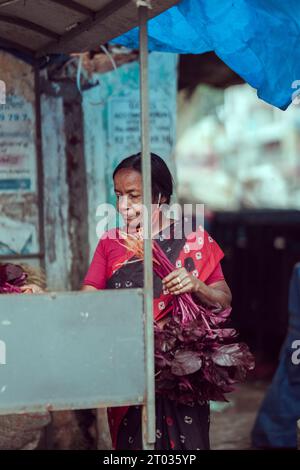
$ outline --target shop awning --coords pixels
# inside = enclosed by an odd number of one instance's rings
[[[132,0],[6,0],[0,0],[0,47],[12,49],[31,57],[39,57],[52,53],[66,53],[88,51],[135,27],[138,23],[137,2]],[[154,17],[178,2],[178,0],[152,0],[149,12],[149,18]]]

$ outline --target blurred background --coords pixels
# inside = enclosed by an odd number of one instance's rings
[[[254,90],[247,84],[231,85],[230,80],[227,88],[217,88],[204,84],[197,85],[193,90],[183,88],[178,95],[178,121],[175,157],[178,182],[178,196],[181,202],[204,202],[206,210],[206,226],[220,244],[225,252],[223,267],[226,278],[233,292],[233,318],[242,334],[256,352],[259,361],[270,362],[275,361],[286,332],[289,279],[294,265],[300,258],[299,226],[300,192],[300,108],[293,104],[285,113],[258,99]]]
[[[300,258],[300,106],[292,105],[284,112],[258,99],[256,92],[212,53],[179,56],[169,53],[153,52],[149,56],[151,149],[166,160],[176,180],[176,200],[182,203],[204,203],[206,228],[226,253],[222,265],[225,277],[233,293],[232,322],[255,355],[257,366],[247,384],[242,385],[227,405],[212,404],[212,448],[249,448],[251,431],[260,403],[277,367],[280,350],[287,332],[289,285],[293,268]],[[140,150],[138,52],[123,47],[106,45],[105,50],[99,48],[83,54],[52,55],[34,64],[27,55],[5,47],[0,50],[1,78],[6,88],[6,101],[0,105],[0,261],[25,262],[45,269],[49,290],[79,290],[98,240],[97,225],[101,219],[97,210],[101,203],[115,202],[111,177],[114,168],[123,158]],[[88,448],[95,438],[92,425],[93,417],[78,413],[54,413],[52,445],[57,448]]]

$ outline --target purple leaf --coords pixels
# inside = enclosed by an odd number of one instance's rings
[[[193,351],[182,350],[175,353],[174,359],[171,364],[171,371],[174,375],[179,376],[183,376],[195,373],[201,368],[202,364],[201,355]]]
[[[247,345],[243,343],[237,343],[221,346],[212,354],[212,358],[213,362],[220,366],[225,366],[229,367],[234,366],[242,366],[244,365],[250,370],[254,368],[254,362],[252,354],[251,354]]]

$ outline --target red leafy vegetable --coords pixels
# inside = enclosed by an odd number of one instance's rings
[[[174,359],[171,363],[171,371],[174,375],[179,376],[183,376],[187,375],[192,374],[201,369],[202,363],[201,355],[194,351],[181,350],[177,350],[174,355]]]
[[[24,286],[27,276],[23,270],[21,266],[16,265],[9,263],[0,265],[0,294],[21,293],[20,286]]]
[[[230,342],[238,335],[234,328],[221,328],[227,320],[231,312],[230,308],[222,310],[217,306],[213,309],[209,309],[195,303],[191,295],[186,293],[172,297],[172,315],[167,319],[162,328],[155,324],[155,356],[156,378],[156,390],[181,403],[192,405],[196,402],[201,402],[210,400],[227,401],[225,394],[232,391],[236,382],[245,378],[247,371],[254,369],[254,359],[246,344]],[[153,267],[156,274],[162,279],[175,269],[175,268],[157,243],[153,240]],[[141,236],[137,237],[125,234],[126,247],[133,251],[136,256],[143,259],[143,241]]]

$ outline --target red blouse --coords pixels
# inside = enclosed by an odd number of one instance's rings
[[[92,286],[98,289],[105,289],[107,281],[113,273],[117,266],[133,255],[121,244],[125,241],[120,238],[118,229],[113,229],[106,232],[100,239],[96,249],[91,263],[85,278],[83,284]],[[205,285],[210,285],[220,281],[224,280],[221,264],[219,262],[213,271],[205,281]]]

